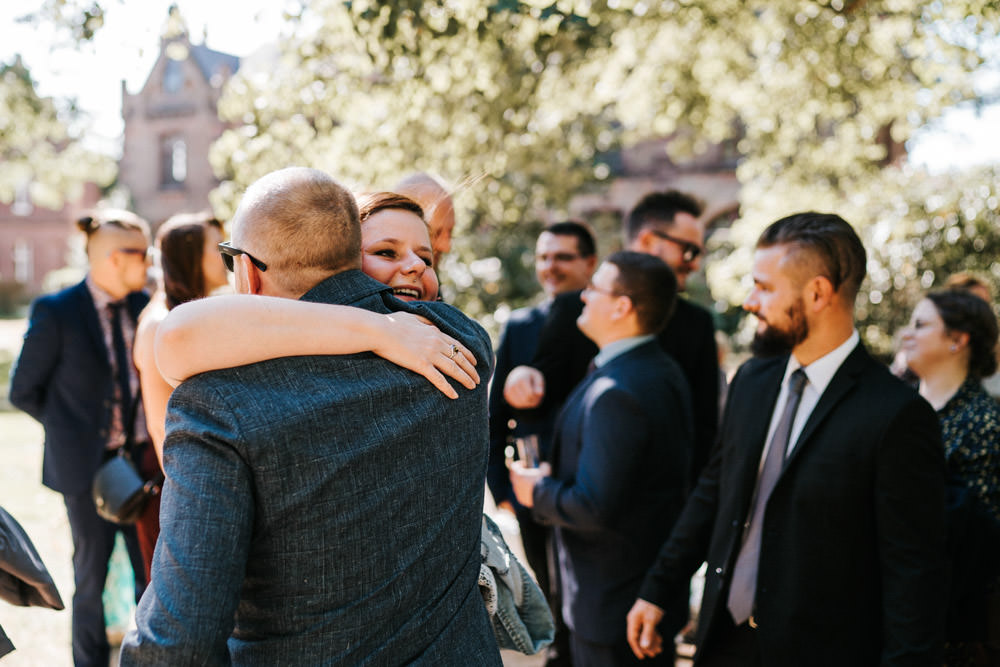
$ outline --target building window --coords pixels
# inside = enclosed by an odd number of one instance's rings
[[[182,88],[184,84],[184,77],[183,64],[181,61],[173,59],[167,59],[162,81],[162,85],[164,93],[173,94],[178,93]]]
[[[34,209],[30,196],[29,183],[24,183],[16,189],[14,201],[11,206],[11,212],[16,216],[24,217],[30,215]]]
[[[26,239],[19,239],[15,242],[13,250],[14,272],[14,281],[23,284],[28,284],[32,281],[33,275],[33,255],[31,245]]]
[[[186,180],[187,174],[187,155],[186,144],[183,139],[175,135],[165,138],[161,143],[161,186],[166,188],[182,186]]]

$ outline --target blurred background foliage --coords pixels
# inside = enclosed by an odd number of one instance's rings
[[[88,181],[104,186],[113,180],[116,170],[114,159],[87,149],[82,140],[86,120],[72,100],[55,100],[39,95],[30,72],[18,58],[11,63],[0,63],[0,201],[10,203],[20,196],[27,196],[36,204],[56,209],[60,208],[65,200],[79,196],[84,183]],[[28,182],[29,192],[18,192]]]
[[[997,170],[987,167],[937,176],[905,166],[904,141],[950,106],[983,98],[972,76],[995,58],[1000,6],[995,0],[557,0],[315,0],[289,4],[285,36],[257,66],[246,63],[228,86],[218,110],[234,126],[213,147],[212,164],[223,181],[212,200],[219,216],[231,215],[244,187],[266,172],[295,163],[325,169],[356,189],[387,188],[407,172],[426,171],[441,175],[454,187],[458,219],[453,250],[440,269],[445,297],[495,331],[510,310],[537,297],[531,265],[533,240],[543,223],[565,217],[571,195],[604,186],[616,173],[620,148],[643,138],[672,136],[668,149],[678,161],[697,154],[708,145],[729,142],[739,154],[740,213],[712,231],[705,281],[694,283],[695,297],[716,309],[722,327],[742,338],[738,305],[746,292],[753,242],[767,222],[805,208],[838,212],[858,227],[870,250],[870,278],[858,306],[862,333],[882,353],[919,294],[959,268],[978,271],[1000,288]],[[76,39],[88,39],[113,1],[47,0],[47,20],[64,21]],[[594,220],[605,252],[615,249],[619,221],[612,215]]]

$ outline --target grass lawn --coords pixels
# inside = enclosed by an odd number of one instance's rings
[[[0,624],[17,649],[2,660],[4,667],[32,667],[40,665],[72,665],[70,642],[70,605],[73,588],[71,558],[72,546],[65,508],[61,495],[41,486],[42,430],[37,422],[21,412],[0,411],[0,503],[25,529],[53,577],[67,608],[63,611],[16,607],[0,600]]]

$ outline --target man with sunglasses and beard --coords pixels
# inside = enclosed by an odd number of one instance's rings
[[[733,380],[717,446],[670,536],[645,579],[628,619],[627,639],[638,658],[659,655],[663,640],[656,628],[671,593],[686,588],[691,573],[707,560],[707,573],[697,635],[696,666],[941,665],[945,579],[944,458],[935,413],[928,403],[867,354],[853,323],[854,300],[865,274],[866,252],[851,226],[835,214],[803,213],[780,219],[765,230],[758,241],[753,270],[754,287],[743,306],[759,320],[753,349],[758,356],[743,365]]]

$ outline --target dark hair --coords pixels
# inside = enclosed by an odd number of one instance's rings
[[[583,257],[590,257],[596,254],[596,243],[592,232],[586,223],[572,220],[568,220],[549,224],[542,230],[554,235],[563,236],[572,236],[576,238],[578,253]]]
[[[182,303],[207,296],[207,289],[203,269],[204,246],[207,228],[213,227],[222,232],[222,223],[207,213],[179,214],[171,217],[160,227],[156,239],[162,273],[162,288],[168,310]]]
[[[926,297],[934,306],[948,331],[968,333],[970,354],[967,373],[974,378],[978,379],[992,375],[997,369],[996,347],[998,338],[998,325],[997,320],[990,306],[978,296],[962,289],[947,289],[928,293]]]
[[[678,213],[686,213],[696,218],[702,214],[702,206],[694,197],[676,190],[671,190],[663,192],[655,192],[645,195],[625,218],[625,236],[627,241],[633,241],[644,228],[656,225],[673,226],[675,218]]]
[[[637,315],[639,326],[644,334],[656,334],[665,327],[673,313],[676,301],[677,287],[676,277],[672,269],[658,257],[644,253],[629,251],[620,251],[612,254],[604,261],[617,267],[619,274],[615,282],[616,291],[630,298]]]
[[[361,224],[373,215],[384,210],[395,209],[408,211],[413,213],[426,223],[423,209],[417,202],[407,196],[391,192],[377,192],[362,195],[358,197],[359,217]]]
[[[127,231],[136,231],[141,233],[149,239],[149,225],[144,219],[129,211],[114,209],[105,209],[103,210],[93,211],[77,219],[76,227],[86,235],[86,249],[89,249],[90,238],[101,229],[105,227],[113,227]]]
[[[866,251],[860,239],[850,224],[838,215],[812,212],[804,212],[785,217],[773,223],[764,230],[757,242],[757,248],[767,248],[779,245],[789,245],[795,248],[795,261],[801,264],[810,261],[814,266],[808,267],[816,272],[811,275],[822,275],[830,281],[835,291],[843,289],[845,301],[852,304],[866,273]]]

